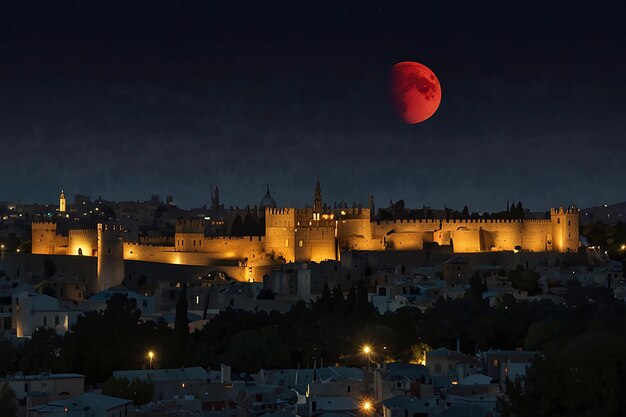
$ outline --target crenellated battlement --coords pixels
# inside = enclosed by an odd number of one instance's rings
[[[69,235],[72,236],[82,235],[93,234],[97,233],[97,230],[95,229],[70,229],[69,231]]]
[[[558,214],[579,214],[580,210],[574,205],[573,205],[566,208],[562,207],[558,208],[552,208],[550,209],[550,213],[551,215]]]
[[[442,221],[438,219],[395,219],[391,220],[374,220],[370,223],[378,225],[403,224],[419,224],[436,225],[440,225]]]
[[[209,237],[205,237],[205,241],[218,241],[222,240],[227,241],[246,241],[244,240],[253,241],[260,241],[264,240],[264,236],[213,236]]]
[[[57,223],[53,221],[33,221],[32,223],[32,227],[37,227],[41,228],[48,227],[56,227],[57,225]]]
[[[292,213],[293,212],[291,211],[296,209],[286,208],[274,208],[266,207],[266,215],[287,215]]]
[[[124,225],[118,222],[108,222],[104,223],[98,223],[97,228],[98,231],[105,232],[109,232],[113,231],[118,232],[122,232],[125,230]]]
[[[525,221],[521,219],[449,219],[447,220],[442,220],[442,223],[449,224],[520,224]]]
[[[175,229],[177,233],[204,233],[205,227],[205,223],[204,219],[179,219],[176,223]]]
[[[166,250],[173,250],[174,246],[156,245],[144,243],[124,242],[123,241],[124,248],[130,248],[128,249],[139,248],[150,248]]]

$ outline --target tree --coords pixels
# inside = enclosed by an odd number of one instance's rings
[[[428,351],[433,350],[427,343],[421,342],[411,346],[411,358],[409,363],[413,364],[426,365],[426,355]]]
[[[2,417],[17,417],[17,403],[16,394],[6,381],[0,388],[0,410],[2,410]]]
[[[176,311],[174,329],[175,334],[180,338],[183,339],[189,334],[188,319],[187,289],[186,284],[183,284],[181,292],[178,301],[176,305]]]
[[[257,297],[257,300],[271,300],[275,299],[275,294],[272,290],[271,288],[265,288],[260,291]]]
[[[528,291],[528,294],[531,295],[537,294],[539,291],[538,281],[540,277],[539,273],[518,266],[516,269],[509,272],[509,276],[512,285],[515,289]]]
[[[487,291],[487,285],[483,281],[483,280],[477,272],[471,276],[469,282],[470,288],[466,291],[465,296],[467,298],[472,299],[478,302],[482,302],[483,298],[482,296],[483,292]]]
[[[531,417],[600,416],[623,416],[626,410],[626,344],[622,338],[604,333],[587,333],[568,344],[563,349],[543,357],[537,356],[529,367],[525,378],[508,382],[506,388],[506,396],[498,401],[498,410],[502,417]]]
[[[243,221],[240,215],[238,214],[237,214],[233,221],[232,225],[231,226],[231,236],[239,237],[244,235],[243,234],[244,230],[243,225]]]
[[[247,213],[243,221],[242,228],[242,236],[257,236],[263,233],[261,233],[258,221],[249,213]]]
[[[332,304],[332,298],[330,289],[327,282],[325,282],[323,287],[321,296],[319,299],[318,303],[320,308],[322,312],[326,312],[330,311]]]
[[[45,258],[43,262],[44,278],[46,280],[47,280],[54,276],[56,272],[56,268],[54,262],[49,258]]]
[[[42,372],[55,368],[56,362],[56,357],[55,353],[61,347],[62,341],[61,336],[57,335],[53,328],[38,328],[32,335],[30,341],[19,348],[18,353],[20,357],[19,364],[19,369],[26,373],[38,374]]]

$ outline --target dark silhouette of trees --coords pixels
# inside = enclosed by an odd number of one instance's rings
[[[230,235],[236,237],[240,237],[244,235],[244,229],[243,222],[241,216],[237,214],[233,221],[233,222],[231,226],[231,231]]]
[[[17,417],[17,402],[15,393],[8,383],[9,382],[4,382],[0,387],[0,408],[3,417]]]
[[[249,213],[245,217],[243,222],[242,229],[242,236],[259,236],[264,234],[264,230],[261,230],[260,225],[256,218]]]
[[[514,270],[510,271],[508,275],[511,282],[512,286],[516,289],[527,291],[529,295],[534,295],[539,292],[538,281],[541,276],[537,273],[528,269],[519,266]]]
[[[532,417],[599,416],[623,416],[626,411],[626,344],[623,338],[611,334],[591,332],[582,335],[556,352],[547,354],[543,357],[537,354],[523,381],[519,378],[508,383],[506,389],[506,397],[498,401],[498,410],[503,417]]]
[[[43,261],[44,280],[48,280],[56,274],[56,267],[53,261],[49,258],[45,258]]]
[[[187,285],[183,284],[176,306],[175,322],[174,327],[174,332],[179,340],[184,340],[189,333],[188,309],[187,294]]]

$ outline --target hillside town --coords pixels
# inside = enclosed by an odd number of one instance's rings
[[[318,416],[360,415],[403,416],[507,416],[514,408],[513,399],[534,364],[567,345],[564,341],[579,334],[569,327],[578,320],[590,320],[608,307],[625,310],[626,285],[623,275],[626,236],[620,212],[608,223],[592,220],[599,210],[559,209],[574,216],[576,233],[561,250],[528,248],[523,238],[513,247],[475,247],[459,241],[471,233],[466,225],[477,224],[476,238],[505,242],[508,231],[484,231],[480,219],[497,219],[508,225],[550,219],[551,212],[534,213],[513,202],[502,212],[474,213],[464,210],[407,209],[401,201],[375,212],[372,196],[367,209],[357,204],[323,205],[318,181],[312,205],[298,222],[325,222],[336,228],[345,213],[362,210],[367,224],[421,222],[463,225],[446,239],[438,241],[424,231],[418,248],[405,243],[415,241],[414,232],[403,229],[387,231],[383,247],[365,251],[340,243],[335,230],[330,251],[313,238],[294,247],[311,246],[311,250],[292,253],[260,250],[255,256],[266,256],[262,277],[246,279],[249,257],[209,252],[209,261],[194,257],[203,239],[269,239],[265,214],[277,207],[268,189],[259,206],[224,209],[217,188],[211,191],[212,206],[186,210],[178,207],[170,196],[164,202],[157,195],[145,202],[114,202],[77,195],[70,205],[62,192],[59,204],[2,203],[0,227],[0,354],[9,360],[0,367],[0,402],[24,417],[83,416],[248,416],[283,415]],[[128,244],[155,245],[174,254],[192,254],[175,262],[131,258],[121,246]],[[54,225],[55,240],[64,251],[35,249],[41,223]],[[543,239],[558,240],[556,223],[550,225]],[[112,238],[104,235],[107,225],[120,225]],[[198,231],[183,229],[191,220],[202,223]]]

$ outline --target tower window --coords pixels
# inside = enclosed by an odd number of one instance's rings
[[[560,224],[560,219],[561,218],[557,219],[557,224]]]
[[[303,242],[301,239],[299,242],[299,247],[302,247],[303,246]]]

